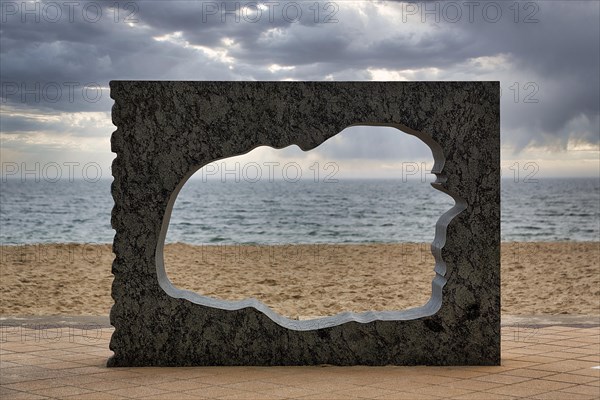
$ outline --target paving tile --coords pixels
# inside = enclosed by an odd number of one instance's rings
[[[139,386],[135,384],[120,380],[97,380],[90,382],[82,382],[76,385],[76,386],[91,390],[102,392],[119,389],[128,388]]]
[[[581,370],[587,368],[591,370],[591,367],[595,366],[596,364],[592,362],[585,361],[571,360],[561,360],[563,361],[535,365],[528,367],[531,369],[535,369],[547,371],[562,372],[568,372],[572,371]]]
[[[586,361],[590,361],[600,365],[600,355],[588,355],[586,356],[578,357],[577,360]]]
[[[600,347],[593,345],[591,346],[587,345],[581,347],[565,349],[566,352],[571,353],[586,355],[596,355],[600,354]]]
[[[119,379],[123,380],[128,379],[133,379],[141,376],[137,373],[132,371],[121,369],[112,369],[102,368],[86,367],[90,370],[86,373],[100,379]],[[72,369],[68,371],[74,371]],[[76,372],[79,374],[80,372]]]
[[[87,358],[75,360],[73,361],[76,362],[82,366],[92,366],[102,368],[106,368],[106,359],[103,358],[101,359],[94,357],[90,357],[92,358]]]
[[[570,373],[559,373],[561,374],[550,375],[543,378],[543,379],[547,380],[578,384],[586,384],[595,381],[599,379],[593,376],[572,374]]]
[[[557,351],[562,351],[568,353],[575,353],[580,352],[582,348],[593,346],[593,344],[575,341],[573,337],[567,337],[569,338],[564,338],[560,340],[555,341],[551,344],[557,347]]]
[[[138,398],[148,396],[159,395],[169,393],[166,391],[155,388],[139,386],[123,388],[112,390],[105,391],[102,393],[106,393],[119,396],[133,398]]]
[[[0,387],[4,385],[10,385],[8,384],[18,383],[29,380],[27,377],[19,375],[10,376],[6,376],[2,374],[0,374]]]
[[[509,385],[527,381],[531,380],[531,378],[527,377],[511,375],[507,374],[490,374],[490,375],[474,378],[476,380],[495,383],[500,383],[505,385]]]
[[[486,392],[474,392],[463,395],[452,397],[452,399],[459,400],[508,400],[517,399],[517,397]]]
[[[46,370],[38,366],[32,366],[22,365],[20,366],[2,370],[2,376],[20,375],[27,374],[34,374],[38,372],[42,372],[46,371]]]
[[[511,359],[503,360],[501,365],[505,370],[512,369],[523,368],[527,368],[537,364],[539,364],[539,362],[535,361],[528,361],[524,360],[521,358],[517,359]]]
[[[227,385],[235,383],[245,382],[249,380],[247,377],[237,375],[234,371],[230,374],[206,375],[194,379],[194,380],[204,384],[213,385]]]
[[[578,394],[591,395],[597,396],[597,398],[600,398],[600,387],[595,386],[581,385],[575,385],[577,386],[572,386],[568,388],[560,389],[559,391],[563,393],[573,394],[574,393]],[[564,396],[567,397],[567,395]]]
[[[40,357],[34,356],[36,357],[32,357],[25,359],[21,360],[17,360],[13,361],[16,362],[22,365],[34,365],[43,366],[47,364],[51,364],[61,362],[61,360],[53,358],[45,357]]]
[[[260,392],[261,395],[265,394],[271,396],[287,398],[295,398],[317,394],[318,392],[311,388],[305,388],[307,387],[302,388],[285,386],[280,386],[280,387],[267,390]]]
[[[570,341],[574,342],[587,343],[597,344],[600,343],[600,338],[596,335],[592,335],[590,336],[573,337]]]
[[[546,353],[543,355],[550,357],[557,358],[561,360],[564,360],[575,359],[584,355],[590,355],[589,353],[580,349],[571,348],[567,350],[566,347],[563,351]],[[581,350],[578,353],[577,350]]]
[[[391,378],[388,376],[377,376],[369,375],[363,376],[354,374],[349,376],[341,374],[338,379],[342,382],[359,386],[362,386],[376,383],[385,381]]]
[[[56,361],[51,363],[45,364],[40,364],[43,368],[48,369],[62,370],[74,368],[80,368],[81,364],[76,363],[72,362],[62,361]]]
[[[408,367],[401,367],[399,366],[393,367],[384,367],[379,370],[379,374],[383,376],[387,376],[393,378],[403,378],[412,376],[421,375],[427,372],[428,368],[420,366]],[[463,367],[459,367],[462,369],[468,369]]]
[[[0,343],[0,347],[5,350],[10,350],[14,352],[22,353],[31,352],[38,352],[46,349],[42,347],[31,343],[21,342],[6,342],[1,344]]]
[[[540,353],[550,353],[556,351],[560,351],[567,348],[572,347],[580,347],[583,345],[580,343],[574,342],[571,337],[567,339],[561,339],[547,342],[543,343],[538,343],[528,347],[529,349],[536,350],[540,350]]]
[[[0,360],[0,369],[4,369],[8,368],[21,366],[22,364],[15,362],[8,361],[4,360]]]
[[[52,358],[59,361],[66,361],[77,362],[85,359],[89,356],[85,353],[69,353],[65,352],[64,354],[58,355],[54,355]],[[106,359],[102,358],[103,359],[98,358],[98,360],[102,360],[105,364],[106,363]]]
[[[347,398],[374,398],[393,394],[397,392],[393,390],[378,388],[369,386],[369,387],[352,388],[334,392],[337,394],[346,394]]]
[[[483,391],[504,385],[502,383],[494,382],[488,382],[477,380],[464,379],[466,380],[458,380],[454,382],[443,384],[440,386],[445,386],[453,388],[463,389],[475,391]]]
[[[429,385],[435,385],[453,382],[457,380],[457,379],[449,377],[438,376],[432,375],[422,375],[418,376],[414,376],[412,377],[412,381],[416,382],[425,383]]]
[[[515,369],[518,369],[519,367],[511,365],[510,366],[504,365],[500,365],[502,366],[479,366],[465,367],[468,369],[477,372],[492,374],[498,374],[507,371]],[[503,359],[503,363],[504,362],[508,360]]]
[[[10,391],[3,391],[1,397],[4,399],[11,399],[19,400],[24,399],[31,400],[44,399],[48,399],[48,397],[44,396],[37,395],[32,393],[16,391],[8,390]]]
[[[62,370],[47,370],[42,368],[30,367],[15,367],[3,371],[0,375],[1,380],[0,383],[5,384],[13,382],[28,381],[41,379],[60,378],[74,375]]]
[[[600,354],[600,343],[596,344],[592,344],[585,346],[576,348],[579,349],[585,349],[590,351],[590,354]]]
[[[531,395],[531,399],[542,400],[565,400],[566,394],[563,392],[548,392],[540,394],[532,396]],[[578,394],[570,393],[568,396],[568,400],[597,400],[597,396],[590,395]]]
[[[148,375],[147,376],[123,377],[118,378],[118,379],[131,384],[141,386],[145,386],[154,385],[162,383],[171,382],[177,381],[177,378],[174,376]]]
[[[42,342],[38,345],[47,349],[57,350],[60,349],[68,351],[72,351],[72,349],[74,349],[82,347],[84,345],[77,343],[73,342],[69,342],[69,338],[65,338],[66,340],[59,341],[55,342]]]
[[[107,349],[111,331],[103,332],[95,342],[90,343],[89,338],[79,337],[80,343],[60,341],[27,341],[40,332],[24,331],[24,340],[0,344],[1,363],[0,380],[0,398],[19,398],[49,396],[74,399],[125,398],[185,399],[190,398],[251,399],[258,398],[266,400],[286,398],[323,399],[362,398],[395,399],[511,399],[518,395],[540,400],[565,398],[569,400],[600,398],[600,371],[590,369],[600,363],[600,329],[585,329],[570,327],[541,328],[529,341],[514,342],[514,330],[503,328],[502,365],[497,367],[334,367],[330,366],[282,367],[115,368],[106,369],[106,360],[112,353]]]
[[[4,386],[0,386],[0,398],[4,398],[9,395],[14,393],[18,393],[19,391],[15,389],[8,388]]]
[[[600,379],[596,378],[596,380],[591,382],[586,383],[586,385],[600,387]]]
[[[104,357],[108,358],[108,356],[110,356],[112,352],[106,349],[99,349],[93,346],[83,344],[79,346],[69,349],[69,354],[92,355],[92,354],[97,355],[101,355]]]
[[[41,351],[36,351],[35,354],[36,356],[41,357],[53,358],[53,356],[59,356],[63,354],[64,354],[64,350],[43,350]]]
[[[345,400],[349,399],[347,393],[343,392],[329,392],[325,393],[318,393],[300,397],[297,399],[308,400]]]
[[[282,377],[289,375],[280,371],[286,367],[271,367],[271,370],[253,370],[245,370],[239,371],[235,373],[239,377],[249,381],[254,380],[264,380],[272,378],[277,379],[283,379]],[[207,373],[202,374],[198,376],[207,376]]]
[[[345,382],[347,379],[343,377],[336,376],[332,376],[323,374],[302,373],[295,375],[276,375],[272,377],[262,378],[261,381],[273,383],[278,384],[283,384],[291,386],[304,386],[310,383],[325,381],[332,383],[339,382]]]
[[[386,395],[377,398],[377,400],[438,400],[442,399],[442,397],[416,393],[400,392],[394,394]]]
[[[42,379],[40,380],[35,380],[15,383],[3,385],[3,387],[10,389],[21,391],[29,391],[41,389],[51,388],[63,386],[66,384],[55,379]]]
[[[264,382],[255,380],[251,380],[249,381],[239,382],[231,384],[224,385],[224,387],[245,391],[260,392],[267,390],[281,387],[281,385],[276,384],[268,382]]]
[[[204,371],[184,370],[185,371],[175,373],[173,376],[178,379],[185,380],[190,380],[200,378],[206,378],[207,376],[211,376],[214,374],[210,374]]]
[[[67,396],[63,399],[76,400],[121,400],[130,399],[127,397],[119,396],[112,394],[96,392],[90,392],[92,393],[80,394],[72,396]]]
[[[150,386],[159,389],[169,391],[179,391],[194,390],[212,386],[195,380],[190,379],[188,380],[181,380],[171,381],[153,384]],[[127,381],[123,381],[121,382],[127,383]]]
[[[556,374],[556,372],[552,371],[537,370],[525,368],[521,369],[515,369],[502,372],[500,375],[508,375],[517,376],[525,378],[540,378]]]
[[[529,347],[525,347],[513,349],[509,352],[508,353],[516,355],[530,355],[545,354],[549,352],[550,351],[541,350],[537,350],[533,348],[528,346]],[[554,351],[557,351],[561,349],[557,347]]]
[[[486,392],[520,397],[531,396],[561,389],[569,387],[574,385],[568,383],[551,381],[531,380],[530,381],[513,384],[486,390]]]
[[[403,390],[411,393],[428,395],[432,396],[445,397],[445,398],[467,394],[473,392],[470,390],[454,387],[449,387],[446,385],[430,385],[430,386],[418,388],[407,388]]]
[[[599,336],[600,334],[600,327],[590,327],[588,328],[578,328],[570,332],[571,337],[572,336],[583,336],[594,335]]]
[[[385,389],[400,391],[404,390],[406,387],[417,388],[427,386],[429,384],[421,382],[417,382],[411,379],[411,377],[407,377],[400,379],[396,379],[386,380],[381,382],[377,382],[367,386],[377,387]],[[450,383],[450,385],[456,382],[461,382],[457,380]]]
[[[530,344],[522,342],[508,341],[503,340],[501,343],[502,344],[501,349],[502,354],[511,352],[515,349],[527,347]]]
[[[223,397],[219,397],[219,399],[224,400],[281,400],[286,399],[285,397],[272,395],[268,394],[251,392],[244,392],[240,393],[231,395],[227,395]]]
[[[343,390],[350,388],[360,388],[360,386],[356,386],[345,382],[335,382],[319,381],[314,382],[308,382],[304,385],[292,386],[298,388],[307,388],[316,392],[321,393],[328,393]]]
[[[520,357],[515,360],[519,361],[523,361],[530,362],[538,364],[543,363],[547,363],[558,362],[564,359],[560,358],[554,357],[551,357],[544,355],[537,354],[535,355],[527,355]]]
[[[266,367],[259,366],[255,366],[247,369],[246,373],[252,374],[258,376],[261,374],[270,375],[268,376],[275,375],[293,375],[298,373],[302,371],[301,367],[295,366],[273,367],[265,366]]]
[[[74,374],[93,374],[106,373],[110,371],[107,368],[99,366],[89,366],[81,365],[81,364],[77,367],[72,368],[68,371]]]
[[[171,393],[167,393],[156,395],[140,397],[140,399],[149,400],[189,400],[200,399],[198,396],[190,395],[180,392],[173,392]]]
[[[454,378],[466,379],[478,377],[488,375],[488,372],[478,371],[474,369],[458,369],[450,367],[451,368],[439,368],[434,371],[430,371],[429,374],[437,376],[441,376],[445,377]]]
[[[88,393],[92,393],[94,391],[73,386],[69,386],[63,385],[63,386],[41,389],[30,391],[31,393],[43,396],[46,396],[58,398],[62,398],[66,396],[80,395]]]
[[[543,329],[557,332],[566,332],[573,331],[577,330],[577,328],[570,326],[566,326],[554,325],[550,327],[546,327]]]
[[[229,388],[218,386],[210,386],[205,388],[188,391],[184,391],[183,393],[193,396],[198,396],[201,398],[221,398],[227,396],[241,395],[247,392],[243,391]],[[256,393],[257,397],[260,397],[260,394]]]
[[[36,355],[35,352],[29,353],[21,353],[11,352],[11,353],[4,355],[2,355],[2,360],[7,361],[13,361],[17,362],[23,360],[32,359],[36,359],[41,358]]]
[[[545,333],[537,336],[538,342],[539,344],[560,345],[561,340],[564,346],[565,342],[569,340],[571,336],[569,335],[553,334]]]

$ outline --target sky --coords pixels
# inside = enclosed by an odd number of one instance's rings
[[[501,82],[501,132],[503,177],[600,177],[600,2],[596,1],[478,1],[436,2],[356,1],[158,1],[51,1],[33,2],[0,0],[0,150],[2,177],[54,180],[58,177],[110,178],[110,164],[115,155],[110,152],[110,136],[114,130],[110,116],[112,104],[108,86],[109,80],[268,80],[331,81],[496,80]],[[305,177],[319,171],[322,175],[336,170],[335,177],[380,177],[421,176],[421,166],[432,167],[432,153],[421,141],[392,128],[351,127],[307,154],[294,147],[279,150],[260,148],[236,160],[225,169],[275,162],[283,168],[290,163],[298,163]]]

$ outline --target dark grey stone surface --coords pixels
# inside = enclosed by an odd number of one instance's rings
[[[111,81],[112,119],[117,128],[112,137],[112,151],[118,154],[112,165],[114,206],[111,223],[115,230],[112,297],[116,300],[109,318],[115,329],[110,345],[115,355],[107,361],[109,366],[263,365],[297,365],[324,364],[347,365],[500,365],[500,185],[499,82],[177,82]],[[457,204],[438,219],[432,251],[436,259],[431,298],[425,306],[401,311],[346,313],[314,320],[296,321],[281,317],[253,298],[237,302],[217,300],[174,288],[165,274],[162,251],[171,210],[179,191],[191,175],[206,164],[219,159],[239,155],[263,145],[279,148],[294,144],[309,151],[351,125],[386,125],[419,137],[432,149],[435,163],[432,171],[437,177],[434,187],[452,196]]]
[[[42,328],[46,326],[71,327],[75,327],[89,329],[95,329],[112,328],[108,315],[96,316],[65,315],[57,316],[41,316],[23,315],[21,316],[0,316],[0,328],[18,326],[25,327],[29,327],[33,329]],[[580,327],[595,327],[600,326],[600,316],[596,315],[570,315],[566,314],[556,315],[547,314],[531,315],[510,315],[502,314],[501,326],[506,327],[514,327],[525,326],[538,327],[557,326]]]

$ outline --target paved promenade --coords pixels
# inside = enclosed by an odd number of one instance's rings
[[[484,400],[525,398],[538,399],[600,399],[600,320],[594,317],[507,317],[503,319],[502,338],[502,367],[341,367],[327,366],[305,367],[209,367],[187,368],[130,368],[106,369],[105,363],[111,352],[108,348],[112,328],[105,317],[67,317],[1,318],[0,368],[0,399],[70,398],[75,399],[291,399],[480,399]]]

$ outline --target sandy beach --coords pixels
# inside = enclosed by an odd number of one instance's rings
[[[259,299],[281,314],[292,318],[331,315],[343,311],[355,311],[403,309],[424,304],[430,295],[434,263],[427,244],[233,246],[195,246],[184,244],[170,244],[165,246],[165,263],[169,277],[177,287],[194,291],[212,297],[234,300],[252,297]],[[107,315],[112,304],[110,293],[112,280],[111,267],[113,256],[110,245],[71,244],[49,244],[45,245],[0,246],[1,266],[0,315]],[[502,312],[510,315],[563,314],[600,315],[600,242],[520,243],[502,244]]]

